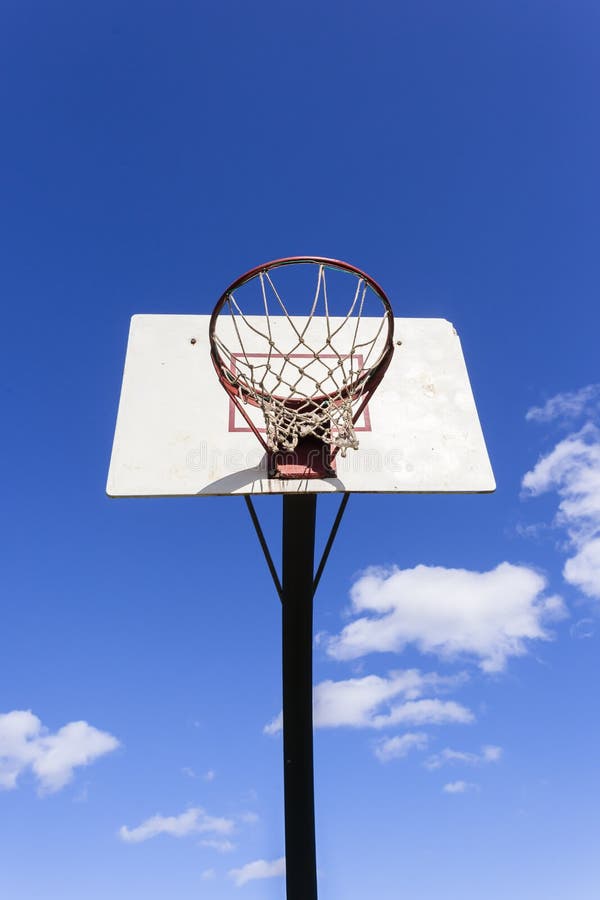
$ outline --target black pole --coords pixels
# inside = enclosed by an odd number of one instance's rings
[[[316,494],[283,496],[282,609],[283,678],[283,725],[286,871],[287,900],[317,900],[314,798],[312,697],[313,585],[316,508]]]

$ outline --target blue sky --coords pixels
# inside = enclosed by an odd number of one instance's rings
[[[35,3],[6,1],[0,13],[0,144],[3,448],[2,578],[0,632],[0,893],[11,900],[96,898],[284,898],[281,736],[270,725],[280,709],[279,608],[241,499],[110,501],[104,494],[129,318],[134,313],[209,313],[224,286],[252,265],[284,255],[313,253],[350,260],[384,285],[399,316],[446,317],[459,329],[498,485],[492,496],[353,497],[317,598],[315,631],[317,843],[322,900],[413,897],[471,900],[595,900],[598,895],[598,603],[600,596],[599,234],[598,8],[590,2],[328,3]],[[268,532],[276,540],[280,501],[259,506]],[[322,537],[336,503],[321,499]]]

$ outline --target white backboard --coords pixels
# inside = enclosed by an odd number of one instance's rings
[[[451,323],[442,319],[395,319],[395,352],[388,371],[358,423],[359,450],[336,455],[337,478],[286,480],[268,478],[264,450],[219,383],[209,355],[208,315],[137,315],[132,318],[107,489],[111,497],[271,494],[294,492],[433,493],[494,491],[495,485],[458,337]],[[255,422],[261,426],[260,411],[254,410]]]

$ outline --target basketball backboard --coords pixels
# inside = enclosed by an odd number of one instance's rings
[[[473,493],[494,491],[495,484],[458,336],[452,324],[443,319],[395,318],[394,353],[386,374],[356,425],[359,448],[336,456],[336,478],[283,480],[269,477],[264,449],[217,379],[210,356],[208,335],[210,315],[135,315],[131,324],[107,489],[110,497],[276,494],[311,492],[406,493]],[[259,410],[247,408],[258,426],[262,427]],[[310,328],[325,331],[325,324],[315,319]]]

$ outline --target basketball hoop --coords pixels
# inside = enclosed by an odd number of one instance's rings
[[[376,282],[361,270],[345,262],[318,257],[289,257],[266,263],[247,272],[231,284],[218,300],[210,320],[209,337],[212,360],[221,384],[267,453],[270,478],[322,478],[335,476],[335,455],[360,446],[354,427],[386,371],[393,354],[393,314],[388,298]],[[218,326],[225,316],[233,324],[232,337],[226,342]],[[262,428],[251,415],[248,406],[259,409],[265,422]]]
[[[394,353],[392,309],[385,294],[369,276],[347,263],[316,257],[296,257],[267,262],[237,279],[220,298],[212,315],[134,315],[131,323],[107,488],[109,497],[243,496],[281,604],[283,781],[287,900],[317,900],[313,752],[313,600],[351,494],[408,494],[489,493],[496,488],[458,336],[452,323],[444,319],[401,318],[402,352]],[[281,565],[279,571],[260,523],[252,497],[282,497]],[[315,570],[315,533],[318,494],[343,494]],[[255,457],[256,437],[267,453],[268,475]],[[357,432],[361,437],[362,459],[335,459],[358,447]],[[362,464],[375,458],[381,465]]]

